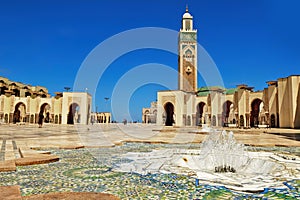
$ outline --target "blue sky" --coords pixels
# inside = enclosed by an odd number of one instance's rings
[[[30,0],[24,1],[8,0],[0,2],[0,75],[16,81],[47,87],[52,95],[55,91],[62,91],[65,86],[72,87],[77,73],[83,61],[96,46],[110,37],[123,31],[144,27],[160,27],[179,31],[181,24],[181,18],[187,3],[194,18],[194,26],[198,31],[198,41],[210,55],[216,64],[222,76],[226,87],[231,88],[242,83],[254,86],[257,91],[266,87],[266,81],[288,76],[294,74],[300,74],[300,28],[299,24],[300,18],[300,2],[296,0],[279,1],[275,0],[188,0],[184,1],[174,0],[85,0],[63,1],[51,0],[37,1]],[[98,88],[95,98],[94,110],[103,111],[110,110],[110,101],[105,102],[104,97],[111,97],[114,86],[124,73],[136,66],[148,63],[160,63],[177,69],[177,55],[159,50],[145,49],[128,53],[115,60],[107,69],[99,81]],[[133,120],[141,120],[141,108],[149,106],[151,101],[156,100],[156,91],[166,88],[155,84],[148,84],[139,88],[130,98],[130,112]],[[200,77],[199,88],[203,84]]]

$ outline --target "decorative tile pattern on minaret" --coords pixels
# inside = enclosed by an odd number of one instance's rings
[[[186,11],[183,16],[182,21],[182,25],[179,33],[178,44],[178,89],[187,92],[197,92],[197,30],[193,30],[193,18],[186,7]]]

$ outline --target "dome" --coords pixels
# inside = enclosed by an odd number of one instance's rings
[[[186,12],[185,14],[184,12],[183,18],[188,18],[192,19],[193,18],[190,13]]]

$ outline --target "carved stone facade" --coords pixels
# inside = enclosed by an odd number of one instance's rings
[[[178,88],[183,91],[190,92],[197,92],[197,30],[193,30],[193,17],[188,13],[187,9],[186,12],[183,16],[182,21],[182,25],[179,33],[178,46],[178,70],[179,74],[178,79]]]
[[[70,92],[56,93],[56,96],[52,97],[48,94],[48,90],[44,87],[38,86],[32,86],[17,82],[13,82],[6,78],[0,76],[0,123],[29,123],[33,124],[38,122],[39,114],[43,114],[45,123],[64,124],[87,124],[90,122],[91,112],[91,96],[87,93]]]
[[[157,113],[157,102],[151,102],[151,107],[149,108],[143,108],[142,113],[142,123],[156,123]]]
[[[97,123],[106,124],[111,123],[111,113],[109,112],[98,112],[96,113],[92,113],[91,116],[91,121],[92,125],[93,123]]]

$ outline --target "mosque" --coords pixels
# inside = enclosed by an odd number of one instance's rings
[[[39,113],[43,114],[45,123],[62,124],[78,124],[101,123],[110,123],[111,119],[111,115],[109,112],[93,113],[91,111],[91,107],[92,99],[91,95],[86,92],[56,92],[54,97],[51,97],[46,87],[34,86],[13,81],[3,77],[0,77],[0,123],[9,123],[26,124],[24,123],[33,124],[38,123]]]
[[[182,18],[182,23],[178,39],[178,90],[159,91],[157,94],[157,102],[153,102],[150,108],[143,108],[142,119],[143,123],[155,123],[159,125],[174,126],[200,126],[204,125],[213,126],[221,126],[247,128],[254,127],[300,128],[300,75],[294,75],[267,82],[267,88],[261,91],[254,91],[253,87],[243,84],[239,85],[235,88],[229,89],[214,86],[198,87],[197,78],[197,31],[193,26],[193,17],[187,9]]]
[[[244,128],[255,127],[270,127],[293,128],[300,128],[300,75],[294,75],[267,82],[267,88],[261,91],[254,91],[253,87],[243,84],[239,85],[235,88],[228,89],[215,86],[207,86],[198,88],[197,75],[197,63],[198,59],[197,52],[197,31],[193,26],[193,18],[187,9],[182,18],[181,28],[179,32],[178,43],[178,90],[159,91],[157,94],[157,102],[152,102],[150,108],[144,108],[142,112],[142,121],[145,123],[155,123],[159,125],[174,126],[200,126],[204,125],[213,126],[244,127]],[[91,95],[86,92],[56,92],[52,98],[48,92],[47,88],[39,86],[33,86],[10,80],[4,77],[0,77],[0,123],[23,123],[34,124],[38,122],[39,114],[43,114],[45,123],[62,124],[74,124],[107,123],[111,123],[111,115],[109,112],[93,113],[91,110],[92,99]]]

